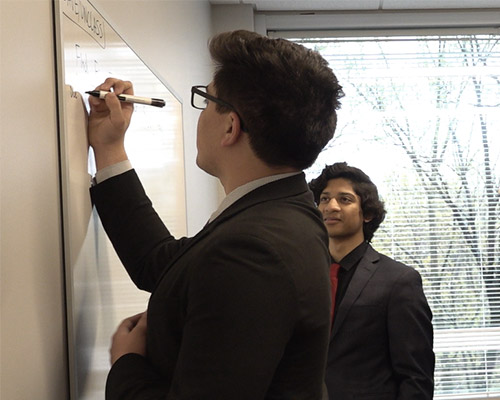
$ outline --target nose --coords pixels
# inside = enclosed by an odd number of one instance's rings
[[[336,199],[335,198],[331,198],[329,202],[325,205],[325,210],[330,211],[339,211],[340,209],[339,205]]]

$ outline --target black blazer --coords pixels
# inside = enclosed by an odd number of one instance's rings
[[[414,269],[376,252],[372,247],[368,246],[366,253],[359,263],[345,295],[336,311],[336,315],[331,335],[327,366],[326,383],[330,400],[366,399],[375,400],[429,400],[433,398],[433,384],[434,364],[432,314],[423,291],[421,278],[418,272]]]
[[[327,234],[306,183],[304,173],[265,185],[244,196],[192,238],[174,239],[154,211],[134,171],[130,171],[105,181],[91,189],[92,198],[106,231],[129,274],[138,287],[152,292],[148,307],[147,356],[127,354],[115,362],[107,379],[106,399],[216,399],[220,400],[295,399],[320,399],[329,337],[329,318],[330,298],[328,270],[330,261]]]

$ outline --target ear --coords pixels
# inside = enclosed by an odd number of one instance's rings
[[[239,117],[237,113],[232,111],[227,114],[225,129],[226,129],[221,141],[221,146],[230,146],[238,142],[242,134],[241,126],[241,122]]]
[[[367,216],[365,217],[364,215],[363,219],[364,223],[368,223],[374,218],[371,216]]]

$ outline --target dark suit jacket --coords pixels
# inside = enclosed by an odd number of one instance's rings
[[[326,383],[330,400],[351,400],[355,399],[376,400],[429,400],[433,398],[433,381],[434,365],[432,315],[423,291],[421,277],[416,270],[376,252],[373,247],[369,246],[358,266],[342,301],[337,309],[331,335],[327,366]]]
[[[192,238],[174,239],[154,211],[134,171],[130,171],[105,181],[91,189],[92,198],[106,231],[129,274],[138,287],[152,292],[148,307],[147,357],[128,353],[115,362],[107,379],[106,399],[216,399],[220,400],[295,399],[320,399],[329,337],[329,310],[330,306],[328,237],[302,173],[263,186],[244,196]]]

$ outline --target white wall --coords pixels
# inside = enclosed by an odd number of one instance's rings
[[[0,398],[7,400],[67,400],[68,396],[61,233],[57,127],[52,10],[52,2],[48,0],[0,0],[0,233]],[[173,89],[183,100],[188,218],[188,233],[193,234],[202,227],[219,202],[217,182],[195,167],[195,135],[198,112],[190,108],[190,86],[210,81],[211,69],[206,44],[211,32],[211,12],[207,0],[164,0],[160,1],[148,0],[121,1],[92,0],[95,5],[130,45]]]
[[[212,30],[214,34],[216,33],[234,30],[243,29],[251,31],[254,31],[254,19],[253,4],[230,4],[228,5],[212,5]]]
[[[0,112],[1,135],[0,150],[0,230],[1,234],[0,285],[1,298],[0,395],[1,399],[64,399],[66,394],[65,333],[64,327],[63,290],[58,171],[55,81],[52,30],[52,10],[50,1],[21,1],[1,0],[0,5],[1,55],[0,94],[1,103]]]

